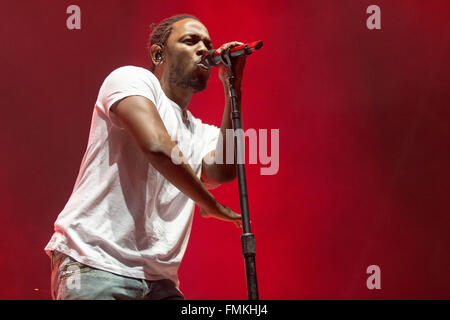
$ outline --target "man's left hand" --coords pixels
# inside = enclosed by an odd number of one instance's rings
[[[237,89],[241,87],[242,78],[246,60],[246,55],[242,56],[231,58],[232,66],[232,70],[235,77],[234,84],[234,88]],[[225,87],[228,88],[229,86],[227,69],[222,63],[219,67],[219,77]],[[224,44],[216,51],[220,54],[224,52],[228,49],[245,44],[241,42],[233,41],[235,42],[231,42]]]

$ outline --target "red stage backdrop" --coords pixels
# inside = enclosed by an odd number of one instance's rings
[[[188,13],[195,15],[206,25],[216,47],[225,42],[264,40],[263,49],[248,57],[243,86],[243,118],[245,128],[279,130],[279,172],[275,175],[261,175],[262,163],[247,165],[247,178],[252,228],[256,241],[256,261],[261,299],[450,299],[450,227],[449,208],[450,180],[449,1],[382,0],[372,1],[222,1],[218,2],[192,1],[22,1],[2,0],[0,8],[1,107],[0,208],[0,299],[50,299],[49,260],[43,250],[53,231],[53,223],[70,195],[87,142],[92,112],[101,82],[112,70],[123,65],[149,66],[146,47],[150,24],[175,14]],[[247,295],[239,229],[228,223],[200,217],[197,209],[189,245],[180,269],[181,288],[187,299],[245,299]],[[214,69],[207,90],[195,96],[190,105],[191,113],[205,121],[219,126],[224,106],[223,89]],[[237,182],[212,190],[218,200],[239,212]],[[81,30],[69,30],[66,25],[68,5],[77,4],[81,10]],[[381,29],[368,30],[366,9],[375,3],[381,9]],[[367,267],[379,265],[381,288],[369,290]]]

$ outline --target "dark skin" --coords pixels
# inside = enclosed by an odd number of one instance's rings
[[[200,208],[201,215],[205,217],[214,217],[221,220],[233,222],[236,226],[241,227],[241,216],[216,201],[215,197],[205,188],[203,181],[214,186],[234,180],[236,176],[236,164],[218,164],[203,160],[202,165],[202,175],[200,180],[180,151],[179,153],[183,161],[179,164],[175,164],[171,159],[172,149],[179,150],[177,145],[168,134],[156,108],[152,102],[143,96],[130,96],[116,103],[111,109],[120,119],[128,131],[134,138],[152,165],[169,181],[194,201]],[[210,69],[198,64],[204,52],[213,47],[206,27],[197,20],[188,18],[176,22],[164,48],[156,44],[151,47],[150,52],[153,62],[156,66],[155,73],[166,96],[179,105],[185,114],[193,94],[205,89],[210,75]],[[230,102],[228,96],[229,85],[227,80],[225,67],[219,66],[219,77],[224,85],[225,97],[225,106],[222,120],[221,131],[224,138],[222,146],[218,145],[207,157],[216,156],[225,159],[225,152],[227,144],[225,130],[233,128],[230,118]],[[236,78],[234,87],[238,95],[238,108],[241,109],[241,84],[245,61],[245,56],[233,60],[233,70]],[[220,52],[241,44],[241,42],[230,42],[218,48]],[[158,59],[157,54],[161,54],[162,59]]]

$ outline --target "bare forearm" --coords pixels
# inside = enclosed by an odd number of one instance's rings
[[[238,111],[241,112],[241,100],[242,92],[241,87],[246,58],[245,56],[231,58],[231,65],[227,66],[221,65],[219,68],[219,77],[223,84],[225,96],[225,105],[221,128],[222,140],[222,145],[218,144],[215,151],[216,159],[221,160],[222,164],[218,164],[211,167],[209,178],[213,175],[226,182],[233,180],[236,176],[235,148],[226,147],[234,143],[234,134],[227,137],[226,133],[227,129],[233,129],[232,121],[230,117],[231,113],[231,100],[229,96],[229,89],[232,85],[236,93],[236,102]],[[242,42],[233,41],[223,45],[216,51],[220,54],[236,46],[243,45]],[[227,149],[229,152],[229,158],[235,160],[230,164],[226,164]],[[230,83],[230,75],[233,75],[233,79]]]
[[[168,134],[163,122],[158,113],[157,109],[151,101],[141,96],[130,96],[116,103],[111,109],[112,112],[116,113],[121,122],[137,143],[142,151],[148,159],[151,165],[182,192],[189,197],[203,209],[214,215],[223,218],[224,214],[228,219],[230,217],[218,203],[213,196],[205,187],[188,163],[180,151],[177,145]]]
[[[227,150],[233,154],[227,156],[235,160],[235,148],[226,147],[234,145],[234,135],[227,135],[226,131],[233,128],[231,116],[231,99],[230,99],[228,90],[225,86],[224,90],[225,98],[225,106],[221,125],[222,145],[218,144],[216,148],[216,152],[217,158],[222,160],[222,164],[217,164],[216,170],[219,171],[221,176],[228,177],[229,180],[233,180],[236,175],[236,161],[234,161],[230,164],[226,164],[227,154]],[[241,99],[242,93],[240,87],[236,91],[237,99],[236,99],[238,111],[241,112]]]
[[[179,150],[175,142],[169,140],[153,152],[146,152],[147,157],[154,168],[160,172],[164,177],[181,191],[195,202],[201,207],[210,209],[216,205],[217,203],[214,197],[204,186],[184,157],[181,153],[177,154],[178,158],[181,162],[179,165],[172,160],[172,152],[173,148],[177,148]]]

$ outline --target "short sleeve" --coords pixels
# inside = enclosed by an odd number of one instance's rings
[[[203,142],[200,157],[201,160],[210,152],[216,149],[217,143],[219,139],[220,134],[220,130],[217,126],[201,123],[199,125],[201,129],[200,131],[202,135],[202,140]],[[213,189],[220,185],[210,181],[202,181],[207,189]]]
[[[203,123],[201,123],[200,126],[201,128],[203,144],[200,157],[202,159],[210,152],[216,149],[216,148],[220,133],[220,129],[216,126]]]
[[[133,96],[137,95],[146,97],[157,106],[158,94],[158,87],[159,83],[156,77],[148,70],[143,68],[132,66],[124,66],[115,70],[108,75],[101,86],[98,97],[98,103],[108,117],[114,124],[118,125],[117,120],[110,112],[110,108],[116,102],[129,96]]]

